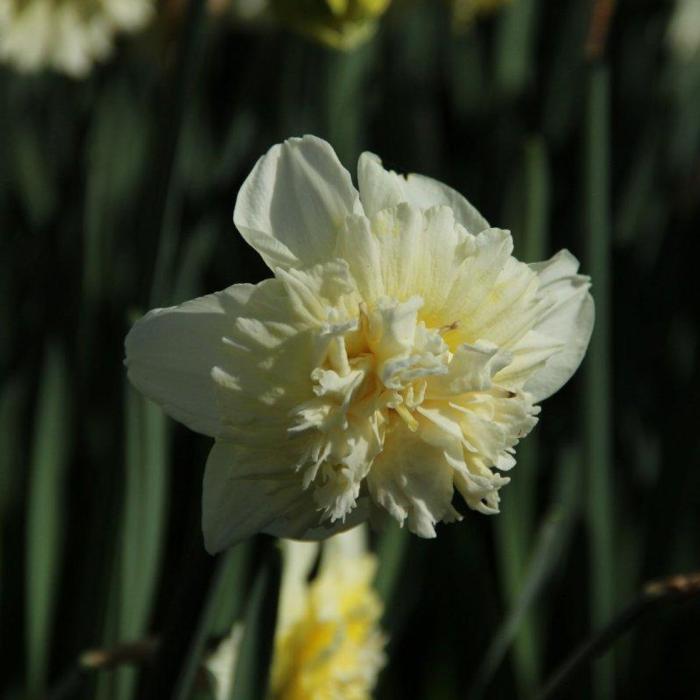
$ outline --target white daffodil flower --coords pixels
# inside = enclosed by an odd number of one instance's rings
[[[386,660],[384,652],[385,638],[379,626],[383,606],[372,586],[377,564],[375,556],[367,552],[365,528],[360,526],[325,541],[321,547],[318,572],[310,582],[309,577],[319,556],[319,544],[310,542],[282,541],[283,571],[271,669],[269,700],[303,700],[307,698],[339,698],[357,700],[368,700]],[[216,700],[229,698],[235,679],[236,659],[245,628],[237,623],[205,664],[214,679]]]
[[[204,476],[203,525],[206,548],[215,553],[258,531],[296,539],[322,538],[385,512],[422,537],[435,537],[435,523],[462,519],[452,504],[455,488],[470,508],[486,514],[498,512],[499,489],[510,480],[503,474],[515,465],[514,446],[537,424],[538,403],[558,390],[572,376],[586,351],[595,317],[588,278],[578,274],[578,261],[565,250],[545,262],[527,265],[513,258],[511,233],[492,227],[458,192],[420,174],[403,177],[383,168],[378,157],[365,152],[359,160],[359,193],[328,143],[309,135],[277,145],[259,160],[238,194],[233,220],[246,241],[259,252],[275,276],[256,285],[239,284],[175,307],[151,311],[133,327],[126,340],[126,362],[132,384],[184,424],[215,439]]]
[[[0,0],[0,60],[12,63],[19,71],[30,72],[50,68],[77,78],[83,78],[89,73],[94,63],[107,57],[112,49],[114,35],[120,32],[133,32],[145,26],[152,16],[155,4],[152,0]]]

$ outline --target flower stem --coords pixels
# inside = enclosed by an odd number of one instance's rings
[[[689,599],[700,596],[700,572],[686,575],[680,575],[647,584],[640,595],[605,626],[582,643],[551,676],[537,696],[537,700],[544,700],[555,697],[574,676],[581,671],[587,663],[605,653],[619,637],[627,632],[644,617],[659,605],[672,601]]]
[[[164,105],[162,138],[156,160],[159,165],[153,201],[154,224],[159,233],[149,300],[150,307],[167,304],[169,296],[173,262],[177,245],[177,224],[180,196],[177,178],[177,163],[182,123],[197,71],[203,38],[202,28],[205,14],[205,0],[189,0],[188,11],[183,23],[181,46]]]
[[[609,75],[605,65],[591,65],[588,78],[585,151],[584,156],[584,225],[586,262],[584,268],[591,274],[596,308],[596,323],[590,344],[584,373],[583,418],[583,433],[585,470],[588,476],[586,513],[589,538],[589,551],[591,566],[590,591],[590,613],[593,627],[603,625],[613,613],[615,598],[615,579],[612,464],[610,348],[610,238],[609,193]],[[594,670],[594,691],[592,696],[598,700],[606,700],[614,696],[614,670],[612,658],[606,658]]]

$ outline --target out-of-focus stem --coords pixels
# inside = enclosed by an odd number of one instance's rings
[[[586,512],[589,541],[591,623],[594,628],[602,626],[612,616],[615,598],[614,587],[615,576],[612,480],[610,346],[610,243],[611,239],[609,201],[609,74],[604,64],[593,64],[588,75],[584,154],[584,193],[585,271],[591,275],[596,306],[596,323],[585,364],[583,401],[584,467],[588,479]],[[614,696],[614,667],[612,657],[607,657],[594,668],[593,687],[595,700],[606,700]]]
[[[536,481],[540,458],[538,433],[536,432],[524,440],[518,449],[518,463],[511,483],[504,494],[504,507],[496,523],[499,563],[503,585],[503,595],[509,607],[513,607],[519,599],[533,542],[535,515]],[[525,144],[523,165],[524,191],[523,227],[519,257],[528,262],[542,260],[546,255],[549,220],[549,174],[545,144],[540,137],[533,137]],[[523,614],[514,642],[514,663],[519,695],[524,698],[533,693],[539,682],[540,646],[534,611],[528,610]]]
[[[588,662],[606,652],[615,641],[628,631],[659,604],[696,597],[700,595],[700,572],[686,575],[679,575],[647,584],[640,595],[617,615],[612,621],[581,644],[552,675],[538,695],[536,700],[546,700],[554,697]]]
[[[586,57],[592,61],[601,58],[604,53],[615,7],[615,0],[595,0],[593,6],[585,48]]]
[[[161,167],[157,175],[153,200],[154,216],[152,220],[159,231],[149,303],[149,307],[165,305],[169,300],[172,269],[177,243],[177,224],[179,193],[177,178],[177,162],[182,122],[194,82],[196,71],[199,64],[198,57],[205,14],[205,0],[189,0],[188,11],[183,24],[181,46],[175,69],[171,78],[163,116],[165,120],[157,160]]]

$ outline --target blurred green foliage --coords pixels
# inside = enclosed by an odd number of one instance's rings
[[[48,74],[23,78],[4,68],[0,73],[0,551],[0,686],[6,698],[207,698],[200,665],[203,652],[237,620],[249,620],[239,695],[253,698],[264,685],[272,606],[279,575],[272,541],[262,536],[213,561],[202,549],[199,519],[201,479],[209,440],[175,426],[126,385],[121,343],[133,317],[153,304],[169,304],[237,282],[261,280],[267,272],[230,223],[236,191],[256,160],[273,142],[310,132],[329,140],[350,170],[365,148],[378,153],[392,169],[430,174],[463,191],[491,222],[514,231],[517,256],[531,261],[570,247],[593,278],[599,324],[584,369],[565,390],[544,404],[541,424],[523,445],[498,518],[467,513],[464,523],[441,528],[436,541],[422,541],[391,528],[374,543],[382,558],[378,584],[386,605],[389,661],[376,694],[381,698],[529,697],[577,642],[601,626],[650,578],[700,568],[700,446],[696,230],[700,221],[700,56],[683,61],[668,50],[666,34],[672,3],[661,0],[618,0],[601,55],[587,53],[594,3],[587,0],[515,0],[497,14],[454,33],[447,2],[395,0],[373,39],[350,52],[334,53],[295,36],[246,30],[193,4],[185,21],[120,47],[118,54],[83,83]],[[567,688],[566,698],[689,698],[700,688],[700,607],[660,609]],[[79,668],[82,652],[158,637],[157,652],[119,669]]]

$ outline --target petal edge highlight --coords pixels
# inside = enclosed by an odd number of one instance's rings
[[[292,138],[274,146],[257,162],[238,193],[233,216],[234,223],[244,238],[262,257],[269,267],[295,268],[309,266],[332,257],[338,230],[348,215],[362,212],[358,193],[347,170],[341,164],[331,146],[321,139],[308,135],[301,138]]]

